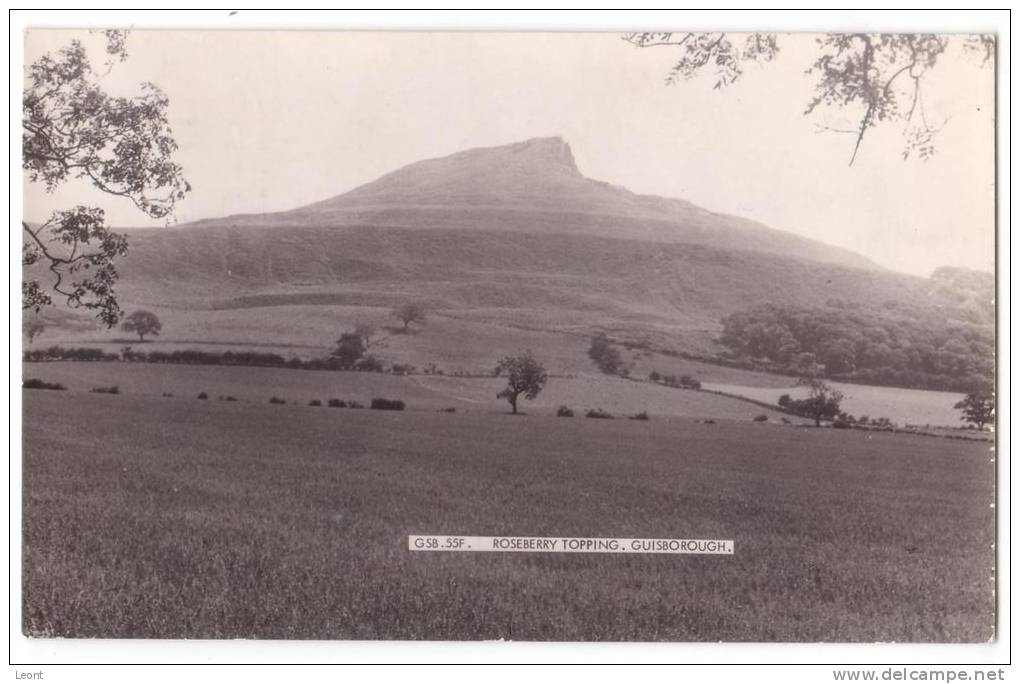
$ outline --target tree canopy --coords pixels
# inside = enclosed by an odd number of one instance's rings
[[[970,309],[951,310],[945,307],[931,309],[913,308],[867,309],[832,299],[827,307],[810,307],[762,305],[730,314],[722,319],[723,329],[718,341],[729,349],[730,358],[759,369],[791,374],[823,374],[829,377],[876,384],[963,391],[986,384],[993,374],[994,354],[994,331],[990,323],[959,320],[971,313]]]
[[[427,315],[427,309],[424,303],[421,302],[411,301],[394,308],[391,313],[393,317],[399,319],[403,324],[404,333],[408,330],[409,323],[424,323]]]
[[[167,116],[168,98],[154,83],[143,83],[136,97],[111,96],[103,88],[102,79],[117,62],[127,60],[126,31],[106,31],[107,70],[101,74],[93,67],[82,41],[76,40],[54,53],[44,55],[28,67],[22,103],[22,166],[29,182],[43,184],[49,193],[70,180],[80,180],[113,197],[130,201],[148,217],[169,219],[177,202],[190,190],[181,167],[171,159],[177,148]],[[22,282],[23,308],[37,311],[53,303],[53,293],[63,297],[69,306],[91,309],[110,328],[118,322],[122,314],[113,289],[119,275],[113,262],[128,251],[126,237],[108,229],[102,207],[78,206],[56,210],[41,225],[22,221],[24,236],[22,262],[26,269],[39,264]],[[40,282],[39,266],[48,270],[50,283]]]
[[[149,335],[158,336],[162,329],[162,324],[156,314],[146,310],[136,310],[126,317],[121,326],[123,330],[137,334],[140,341],[144,341],[144,336]]]
[[[818,37],[816,59],[806,68],[806,74],[813,79],[813,92],[805,107],[804,115],[827,113],[827,118],[837,117],[842,123],[821,123],[820,130],[850,135],[853,141],[849,164],[853,165],[867,132],[882,123],[900,127],[904,141],[903,159],[913,155],[925,160],[935,152],[934,139],[946,122],[934,120],[925,106],[923,84],[955,40],[979,67],[987,66],[995,57],[995,37],[991,35],[832,33]],[[743,77],[746,65],[771,63],[779,53],[782,38],[773,33],[754,33],[735,36],[725,33],[660,32],[625,34],[623,39],[640,48],[663,47],[677,50],[679,57],[667,74],[665,83],[674,85],[708,71],[714,74],[714,89],[723,89]]]
[[[497,398],[506,398],[510,404],[513,414],[517,414],[517,405],[519,396],[523,394],[526,399],[533,400],[543,389],[547,381],[547,372],[543,365],[535,358],[530,349],[523,353],[513,356],[507,356],[500,359],[495,370],[496,375],[507,374],[507,386],[497,394]]]
[[[811,377],[804,377],[797,383],[810,389],[808,397],[804,399],[791,399],[780,403],[785,408],[797,414],[814,419],[816,426],[820,426],[821,420],[836,418],[840,413],[843,394],[830,386],[820,379]]]
[[[995,401],[993,393],[988,391],[975,391],[966,395],[964,399],[954,405],[954,408],[961,410],[963,415],[961,419],[982,429],[988,424],[995,424]]]

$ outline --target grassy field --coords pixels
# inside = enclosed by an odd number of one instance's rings
[[[993,636],[993,469],[986,443],[724,421],[709,425],[682,418],[602,421],[475,412],[457,413],[356,411],[133,394],[101,395],[72,391],[24,391],[23,627],[26,634],[73,637],[219,637],[397,639],[872,641],[985,641]],[[406,550],[407,534],[431,534],[689,537],[735,539],[733,556],[687,556],[413,553]]]
[[[961,427],[965,425],[961,420],[961,411],[952,407],[964,398],[964,394],[938,391],[861,385],[847,383],[831,382],[832,386],[844,394],[841,406],[844,411],[857,417],[866,415],[872,418],[886,417],[901,426],[906,424]],[[705,383],[705,388],[775,404],[781,394],[788,394],[795,398],[805,398],[809,393],[807,387],[795,386],[788,378],[786,386],[768,388],[718,383]]]
[[[192,398],[204,391],[213,401],[220,396],[232,396],[244,402],[265,403],[274,395],[290,403],[306,404],[314,398],[324,402],[327,398],[353,399],[365,404],[375,397],[405,400],[411,409],[435,410],[452,407],[460,411],[503,413],[509,410],[507,402],[495,396],[507,382],[497,378],[459,378],[440,376],[394,376],[389,374],[294,370],[282,368],[271,368],[99,362],[44,362],[23,365],[24,377],[59,383],[74,391],[86,392],[94,387],[116,385],[123,394],[161,397],[163,393]],[[600,407],[622,417],[643,411],[658,415],[684,416],[708,419],[749,420],[764,413],[773,421],[779,421],[783,414],[737,399],[637,382],[603,375],[586,375],[574,378],[553,378],[535,401],[521,401],[521,409],[529,413],[552,414],[563,403],[577,410]]]

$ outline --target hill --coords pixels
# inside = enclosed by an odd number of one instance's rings
[[[445,157],[411,164],[342,195],[290,211],[268,214],[232,216],[198,222],[204,226],[380,226],[422,229],[450,228],[535,233],[574,234],[636,240],[704,245],[727,249],[751,250],[877,270],[878,266],[857,254],[765,226],[747,219],[712,212],[682,200],[636,194],[623,188],[582,176],[568,143],[559,138],[539,138],[499,147],[472,149]]]
[[[326,354],[341,332],[360,320],[385,327],[388,309],[410,299],[425,300],[434,313],[425,335],[393,336],[379,355],[386,361],[477,370],[489,367],[496,350],[507,353],[530,346],[547,354],[557,372],[573,373],[591,369],[584,352],[587,336],[599,329],[644,348],[704,357],[724,351],[716,342],[723,317],[763,303],[818,308],[835,302],[858,311],[934,311],[940,316],[991,300],[990,278],[957,269],[941,269],[928,279],[881,270],[862,257],[735,217],[715,214],[683,201],[641,195],[582,176],[565,141],[552,138],[466,152],[413,164],[342,195],[289,212],[211,219],[168,229],[128,229],[130,252],[119,263],[118,293],[124,309],[144,307],[156,310],[166,325],[159,344],[253,346],[307,356]],[[111,341],[107,330],[84,332],[73,317],[50,317],[45,343]],[[991,315],[979,307],[976,323],[984,325]]]

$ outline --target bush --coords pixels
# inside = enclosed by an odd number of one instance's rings
[[[361,409],[365,406],[359,402],[355,400],[350,400],[348,403],[348,408],[357,409]]]
[[[679,379],[678,383],[681,388],[688,389],[700,390],[702,386],[698,380],[688,375],[682,375]]]
[[[364,372],[383,372],[384,368],[382,362],[373,356],[369,355],[366,355],[357,362],[354,367],[356,370]]]
[[[285,404],[286,402],[284,399],[274,396],[269,399],[269,403],[274,404]]]
[[[231,402],[237,401],[236,397],[229,395],[225,395],[227,396],[221,396],[218,398],[222,401],[226,401]]]
[[[23,381],[23,388],[26,389],[61,390],[66,390],[66,387],[58,383],[49,383],[37,378],[31,378]]]
[[[617,374],[623,366],[624,362],[618,350],[612,347],[610,341],[605,333],[600,332],[592,339],[588,354],[590,358],[603,373],[610,374]]]
[[[778,401],[778,405],[785,408],[791,403],[792,397],[788,394],[784,394],[779,397]]]
[[[574,411],[565,405],[561,405],[558,409],[556,415],[559,417],[574,417]]]
[[[754,423],[755,422],[767,422],[769,417],[765,414],[759,414],[753,418]]]
[[[833,423],[832,427],[838,429],[850,429],[851,427],[850,422],[840,419],[836,419]]]
[[[438,412],[452,413],[456,413],[456,408],[452,407],[448,407],[444,408],[438,409]]]
[[[321,401],[317,399],[314,399],[309,402],[309,406],[314,407],[321,407],[322,405]]]
[[[162,393],[162,395],[164,398],[168,398],[173,397],[173,394],[171,393],[166,392]]]
[[[647,412],[643,411],[641,412],[630,416],[630,420],[639,420],[648,421],[649,419]]]
[[[370,408],[377,410],[396,410],[401,411],[405,409],[405,403],[401,400],[390,400],[382,398],[372,398]]]
[[[586,418],[605,419],[613,419],[614,417],[612,414],[600,408],[601,409],[589,409],[586,414]]]
[[[95,393],[110,394],[119,394],[120,392],[118,386],[114,385],[115,386],[101,386],[93,388],[89,391]]]
[[[338,399],[333,398],[327,401],[327,406],[335,408],[346,408],[347,404],[345,401]]]
[[[201,400],[205,400],[209,398],[206,392],[202,392],[197,395],[197,398]]]
[[[410,364],[393,364],[391,367],[391,373],[398,375],[404,375],[413,374],[416,370],[414,366]]]
[[[649,380],[654,383],[659,383],[662,378],[661,374],[654,370],[649,373]]]

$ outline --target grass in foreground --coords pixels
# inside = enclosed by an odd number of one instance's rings
[[[983,641],[993,636],[992,471],[987,445],[903,436],[728,422],[563,420],[552,416],[512,416],[410,411],[315,411],[304,406],[195,401],[191,399],[26,392],[24,430],[23,628],[27,634],[70,637],[625,640],[898,641]],[[493,535],[643,536],[735,539],[736,555],[719,557],[413,553],[406,550],[406,535],[435,533]]]

